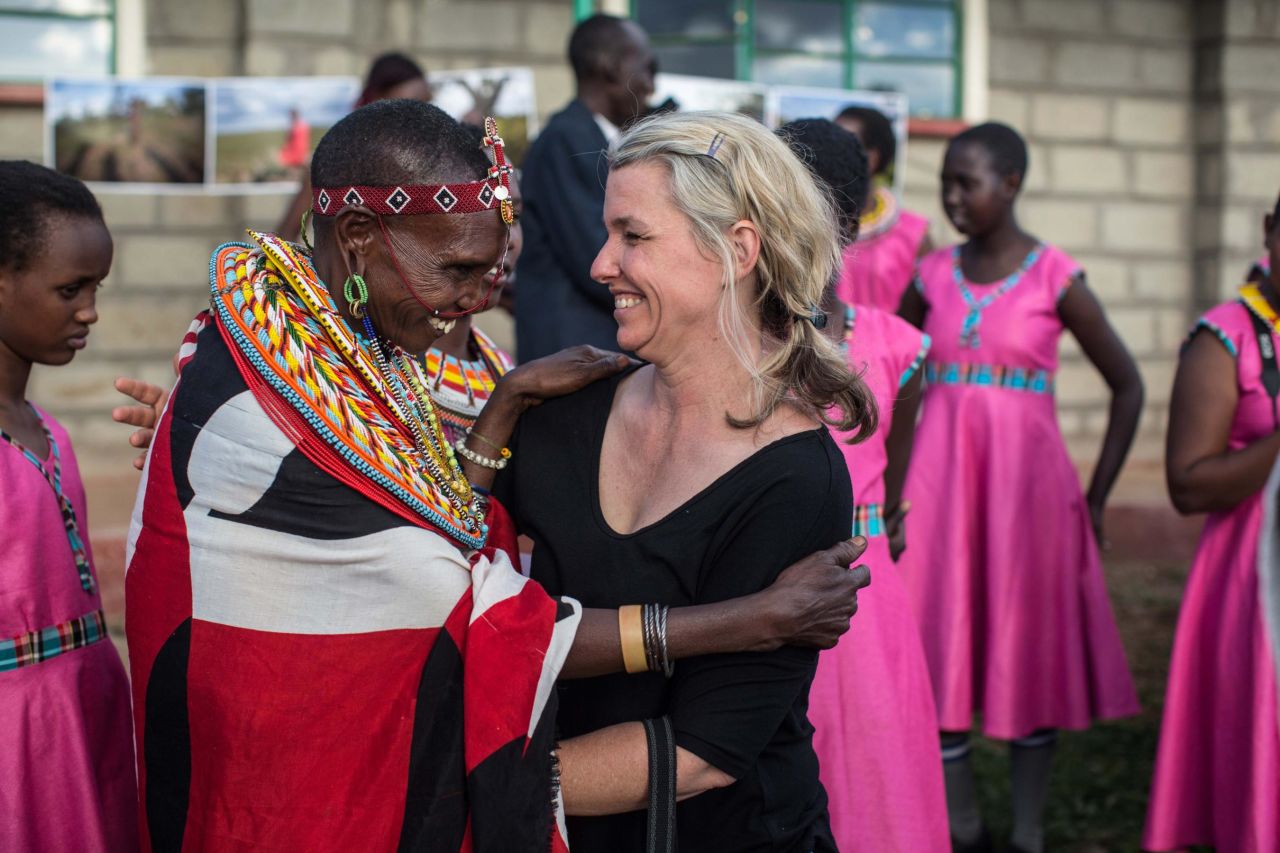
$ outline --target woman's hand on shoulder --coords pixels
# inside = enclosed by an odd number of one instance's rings
[[[538,405],[548,399],[571,394],[595,382],[617,374],[633,363],[626,355],[584,345],[569,348],[548,356],[522,364],[509,372],[499,381],[495,394],[516,405],[521,410]]]
[[[831,649],[847,630],[858,606],[857,592],[870,584],[870,570],[864,566],[850,567],[866,550],[866,540],[859,537],[841,542],[831,548],[810,555],[786,568],[771,586],[756,594],[760,607],[760,624],[766,634],[756,650],[769,651],[786,645]]]
[[[115,379],[114,387],[121,393],[133,399],[138,404],[115,407],[112,412],[113,421],[138,428],[129,437],[130,446],[141,449],[133,464],[136,469],[142,470],[145,463],[146,453],[153,440],[155,427],[159,420],[167,401],[168,391],[160,386],[137,379],[122,377]]]

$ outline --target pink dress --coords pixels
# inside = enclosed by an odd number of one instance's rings
[[[40,460],[0,432],[0,515],[5,525],[0,540],[0,710],[0,851],[61,851],[131,851],[137,849],[137,799],[128,683],[119,658],[106,633],[88,543],[78,539],[79,561],[71,536],[85,530],[85,495],[67,433],[49,415],[41,413],[52,442],[49,457]],[[60,483],[72,524],[64,522],[64,509],[43,470]]]
[[[1201,536],[1179,616],[1143,848],[1162,851],[1209,844],[1222,853],[1280,850],[1280,734],[1277,727],[1277,686],[1259,595],[1256,564],[1263,502],[1259,491],[1230,510],[1210,513]],[[1228,449],[1237,451],[1275,432],[1270,398],[1262,385],[1259,349],[1246,308],[1240,303],[1228,303],[1210,310],[1196,327],[1213,333],[1236,359],[1239,400],[1230,429]]]
[[[859,610],[848,633],[835,648],[822,653],[810,694],[809,716],[816,729],[814,744],[820,763],[820,776],[828,795],[832,830],[840,849],[866,851],[917,851],[950,849],[941,757],[928,670],[907,591],[892,561],[883,525],[885,446],[899,389],[920,367],[929,345],[928,338],[903,320],[871,307],[850,308],[849,364],[862,372],[880,408],[880,429],[858,446],[845,443],[850,434],[836,436],[849,466],[855,502],[854,534],[866,535],[869,544],[863,562],[873,570],[873,584],[859,595]]]
[[[913,279],[917,257],[928,230],[928,219],[901,208],[887,228],[879,231],[868,230],[855,242],[846,248],[841,273],[837,283],[837,295],[844,303],[870,306],[895,314],[903,295]],[[896,205],[896,200],[883,189],[887,203]]]
[[[924,329],[934,341],[926,368],[927,390],[904,494],[911,504],[912,543],[900,562],[922,630],[937,703],[940,730],[969,731],[974,711],[981,711],[986,736],[1014,740],[1043,728],[1087,728],[1091,721],[1137,714],[1139,707],[1110,605],[1087,506],[1057,423],[1052,387],[1062,326],[1056,307],[1081,268],[1061,250],[1044,244],[1029,254],[1019,271],[1000,282],[977,284],[963,280],[956,248],[933,252],[920,261],[917,284],[928,307]]]

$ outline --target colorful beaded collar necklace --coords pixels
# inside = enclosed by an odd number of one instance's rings
[[[857,239],[859,242],[872,239],[889,231],[898,219],[899,209],[898,201],[892,192],[886,188],[880,187],[873,192],[869,209],[859,217],[859,231]]]
[[[961,266],[960,246],[954,247],[952,251],[953,278],[961,293],[969,309],[963,322],[960,338],[961,347],[976,349],[980,347],[981,342],[978,329],[981,323],[982,312],[1002,296],[1015,288],[1025,274],[1038,260],[1044,248],[1044,244],[1036,244],[1014,272],[996,285],[980,299],[974,296],[964,275]]]

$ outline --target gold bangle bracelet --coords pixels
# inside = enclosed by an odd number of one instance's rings
[[[649,671],[643,640],[641,605],[628,605],[619,608],[618,616],[621,650],[625,669],[630,675]]]

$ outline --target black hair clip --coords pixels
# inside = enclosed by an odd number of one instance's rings
[[[713,137],[708,149],[706,155],[715,159],[717,153],[726,138],[723,132],[717,132]]]

